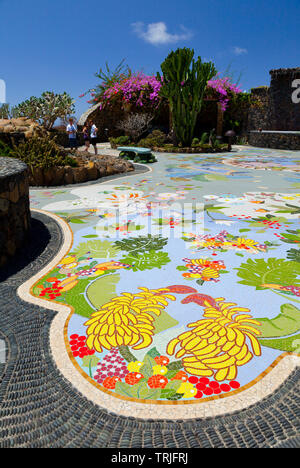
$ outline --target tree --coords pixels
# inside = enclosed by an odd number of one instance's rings
[[[48,130],[51,130],[56,120],[60,118],[64,121],[75,111],[74,100],[65,92],[61,94],[57,94],[48,91],[45,92],[38,98],[34,96],[23,102],[14,108],[14,116],[19,117],[26,117],[39,122],[42,125]]]
[[[161,64],[162,76],[158,73],[157,78],[161,83],[160,96],[164,97],[168,100],[172,119],[173,128],[178,142],[185,146],[190,146],[194,135],[194,131],[197,119],[200,112],[204,96],[207,86],[207,82],[215,76],[217,71],[211,62],[203,63],[200,57],[195,61],[194,56],[194,50],[183,48],[170,53],[163,63]]]
[[[8,103],[5,103],[0,106],[0,119],[11,119],[17,117],[18,117],[15,107],[11,107]]]
[[[41,114],[40,107],[39,99],[33,96],[29,98],[29,99],[22,102],[15,107],[15,115],[18,117],[24,117],[37,121],[39,120]]]

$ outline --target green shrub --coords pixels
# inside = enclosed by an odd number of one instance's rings
[[[147,148],[152,149],[157,148],[161,148],[165,150],[165,152],[180,152],[182,145],[175,146],[171,143],[166,143],[167,139],[165,134],[159,130],[155,130],[145,138],[141,139],[138,143],[135,144],[131,143],[129,137],[124,136],[116,138],[110,138],[111,145],[118,146],[122,145],[127,146],[133,146]],[[218,141],[214,130],[212,130],[209,135],[207,132],[203,133],[200,139],[198,138],[193,139],[191,148],[195,148],[199,149],[199,152],[217,152],[218,150],[222,150],[227,149],[227,144],[220,144]],[[183,148],[186,150],[187,148]]]
[[[11,153],[11,148],[6,144],[0,140],[0,156],[5,157],[10,157]]]
[[[151,149],[155,147],[163,147],[165,146],[166,136],[162,131],[158,130],[155,130],[145,138],[140,140],[137,145],[139,147],[147,147]]]
[[[129,136],[121,136],[114,138],[110,138],[109,141],[114,144],[119,146],[120,145],[128,145],[132,142],[131,141]]]
[[[65,150],[59,147],[56,143],[54,138],[51,139],[47,137],[33,137],[17,145],[13,145],[13,149],[9,149],[9,154],[6,154],[7,156],[19,159],[26,163],[31,168],[40,168],[47,169],[58,166],[68,166],[76,167],[77,163],[74,159],[67,155]],[[0,150],[0,155],[4,156],[1,151]]]
[[[141,139],[136,146],[139,147],[148,148],[152,149],[155,145],[156,146],[154,141],[150,138],[144,138],[146,139]]]
[[[197,138],[194,138],[192,141],[192,145],[190,146],[195,147],[199,146],[200,142],[201,141]]]
[[[163,146],[166,140],[166,136],[162,131],[158,130],[154,130],[147,138],[150,138],[154,142],[157,147]]]

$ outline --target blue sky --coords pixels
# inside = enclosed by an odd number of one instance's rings
[[[218,70],[223,72],[229,65],[237,78],[242,72],[241,83],[243,89],[269,84],[269,69],[284,67],[295,67],[300,65],[299,39],[300,23],[299,0],[254,0],[250,1],[236,0],[154,0],[150,1],[124,0],[107,1],[93,0],[0,0],[0,79],[5,80],[7,90],[6,101],[15,104],[33,95],[37,96],[47,89],[57,92],[67,91],[76,101],[76,115],[80,115],[88,106],[85,98],[79,100],[78,95],[97,84],[94,74],[107,60],[113,68],[124,58],[132,70],[140,70],[150,74],[158,71],[162,62],[170,50],[185,46],[194,48],[197,55],[214,62]]]

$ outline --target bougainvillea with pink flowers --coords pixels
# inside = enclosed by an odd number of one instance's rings
[[[155,76],[150,76],[140,73],[136,74],[121,80],[105,90],[100,97],[92,96],[90,103],[95,104],[99,102],[100,109],[110,105],[116,102],[120,102],[124,104],[131,104],[139,108],[144,106],[154,108],[154,109],[158,106],[160,101],[159,92],[162,84],[157,80]]]
[[[206,95],[206,99],[215,99],[219,101],[221,105],[221,109],[224,111],[227,109],[229,102],[233,97],[235,95],[241,94],[243,92],[238,85],[232,83],[228,77],[222,78],[217,76],[207,82],[207,86]]]
[[[150,76],[139,73],[130,77],[126,77],[105,90],[101,96],[97,96],[91,90],[91,100],[88,102],[93,105],[99,102],[100,109],[118,102],[125,104],[130,104],[138,108],[145,107],[156,109],[161,101],[159,93],[162,84],[157,80],[155,76]],[[232,83],[228,77],[222,78],[218,76],[208,81],[205,100],[216,100],[220,102],[222,110],[226,110],[231,99],[236,95],[242,93],[240,87]]]

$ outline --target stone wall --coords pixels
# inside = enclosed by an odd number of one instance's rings
[[[248,126],[249,130],[260,130],[258,129],[268,130],[270,127],[270,112],[269,107],[270,103],[269,98],[269,87],[263,86],[264,87],[252,88],[251,92],[253,103],[249,110],[248,121]]]
[[[300,132],[287,132],[265,131],[251,131],[249,137],[249,143],[251,146],[269,148],[277,149],[294,150],[300,150]]]
[[[272,70],[270,71],[271,79],[271,83],[269,92],[270,108],[270,130],[289,131],[300,131],[300,103],[294,103],[292,100],[292,94],[295,89],[292,85],[294,81],[300,79],[300,67],[296,68]]]
[[[0,139],[7,144],[11,146],[12,142],[16,142],[36,136],[47,136],[48,132],[36,122],[30,119],[23,117],[13,119],[0,119]]]
[[[300,68],[293,68],[291,69],[270,70],[271,80],[270,87],[262,87],[253,89],[252,93],[254,104],[250,109],[248,123],[249,138],[248,140],[250,145],[277,149],[300,150],[300,103],[293,102],[292,95],[295,90],[293,86],[295,80],[300,80]]]
[[[90,153],[80,151],[71,156],[76,160],[78,167],[65,166],[63,167],[58,166],[47,169],[39,168],[33,168],[29,172],[29,182],[30,186],[56,186],[82,183],[117,174],[134,171],[134,167],[132,163],[113,156],[105,155],[99,155],[95,156]]]
[[[117,103],[100,110],[98,103],[86,111],[80,118],[78,122],[78,128],[80,132],[87,120],[92,120],[98,128],[98,138],[99,142],[107,142],[109,137],[116,137],[124,135],[124,131],[118,128],[117,129],[118,123],[126,119],[127,115],[130,113],[144,112],[135,106],[124,110]],[[151,123],[152,128],[158,128],[167,133],[169,132],[169,112],[167,106],[161,106],[158,114]]]
[[[0,268],[8,261],[10,257],[14,256],[18,248],[22,246],[26,241],[29,235],[31,226],[31,221],[29,199],[28,168],[24,163],[15,159],[0,157]]]
[[[270,87],[260,87],[252,89],[252,96],[255,104],[251,107],[249,114],[248,127],[249,131],[254,130],[289,131],[300,131],[300,103],[294,103],[292,99],[292,93],[296,89],[292,87],[294,80],[300,79],[300,68],[270,70],[271,80]]]
[[[78,128],[80,131],[88,120],[92,120],[98,128],[98,138],[99,142],[104,142],[108,140],[108,138],[105,129],[108,129],[109,133],[108,136],[111,137],[121,136],[122,132],[116,128],[117,121],[118,122],[125,118],[125,112],[121,110],[118,106],[111,107],[101,110],[99,108],[99,104],[96,104],[86,111],[80,118],[78,122]]]

